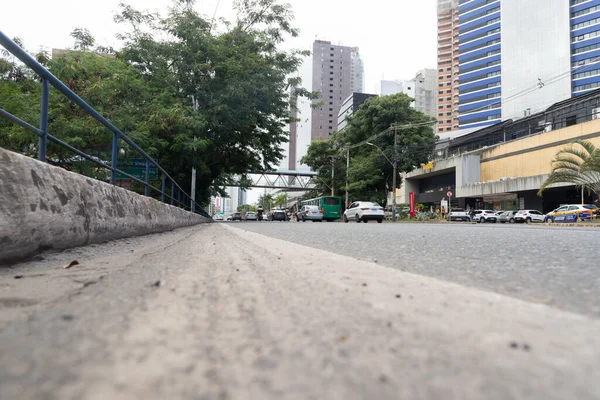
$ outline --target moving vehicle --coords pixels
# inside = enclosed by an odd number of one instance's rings
[[[474,213],[473,221],[480,223],[491,222],[496,223],[498,219],[498,215],[492,210],[475,210]]]
[[[514,217],[517,212],[517,211],[512,210],[514,211],[508,211],[498,212],[498,221],[502,223],[514,223],[515,221]]]
[[[520,210],[514,214],[514,218],[515,222],[527,223],[538,222],[542,223],[546,221],[546,216],[539,211],[535,210]]]
[[[347,210],[344,211],[343,218],[344,222],[349,222],[350,220],[354,220],[357,222],[361,222],[361,221],[366,223],[370,220],[375,220],[379,223],[382,223],[385,216],[383,207],[381,207],[378,203],[372,202],[357,201],[352,203]]]
[[[244,216],[244,220],[249,221],[251,220],[256,221],[258,220],[257,216],[255,212],[246,212]]]
[[[310,205],[317,206],[323,216],[323,220],[328,221],[326,222],[334,221],[342,217],[343,211],[343,202],[341,197],[335,196],[322,196],[320,197],[302,201],[300,203],[301,206]]]
[[[578,205],[569,204],[571,205],[563,205],[556,209],[546,215],[546,222],[577,222],[581,220],[590,220],[595,218],[600,211],[597,206],[588,204]]]
[[[224,214],[216,214],[213,216],[213,220],[218,221],[222,221],[224,220],[223,215]]]
[[[258,221],[262,221],[263,219],[264,210],[263,207],[259,206],[260,207],[257,207],[256,213]]]
[[[301,207],[301,208],[296,214],[297,222],[306,222],[307,220],[312,221],[317,221],[322,222],[323,218],[323,214],[322,214],[317,206],[311,205],[306,205]]]
[[[451,211],[446,217],[448,221],[470,221],[470,218],[468,212],[462,209],[456,208],[455,208],[451,210]]]
[[[270,221],[287,221],[287,216],[284,210],[272,210],[268,217]]]
[[[233,214],[232,212],[231,219],[233,221],[242,221],[242,214],[239,212],[234,212]]]

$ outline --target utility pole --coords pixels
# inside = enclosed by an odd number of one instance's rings
[[[190,209],[192,213],[195,212],[195,208],[196,188],[196,169],[193,165],[191,176],[192,174],[191,190]],[[197,112],[199,107],[197,99],[192,95],[193,108],[195,112]],[[194,137],[194,142],[198,141],[196,136],[194,136]]]
[[[190,208],[192,213],[195,212],[195,207],[196,187],[196,168],[192,166],[192,171],[191,175],[192,175],[191,189],[191,193]],[[197,141],[196,137],[194,137],[194,141]]]
[[[335,171],[334,156],[331,157],[332,164],[331,185],[331,196],[335,196],[335,192],[334,188],[335,182],[334,184],[335,175]]]
[[[350,157],[349,155],[350,147],[347,147],[347,153],[346,172],[346,186],[345,201],[345,205],[344,209],[346,209],[349,205],[349,196],[348,192],[349,184],[349,171]]]
[[[397,174],[397,164],[398,160],[397,149],[397,127],[398,126],[394,125],[394,152],[393,157],[394,155],[393,168],[393,179],[392,186],[393,184],[392,191],[393,189],[392,202],[393,209],[392,212],[392,221],[396,223],[396,205],[397,207],[396,200],[397,202],[396,196]]]

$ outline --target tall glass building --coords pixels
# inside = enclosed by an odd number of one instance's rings
[[[473,0],[459,2],[459,124],[461,128],[471,128],[501,121],[501,101],[502,97],[501,82],[502,65],[501,60],[501,0]]]
[[[458,0],[458,121],[460,129],[477,128],[509,119],[516,119],[542,110],[554,103],[600,88],[600,0]]]

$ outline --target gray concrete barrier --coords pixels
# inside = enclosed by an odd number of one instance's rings
[[[62,249],[127,237],[161,232],[210,221],[208,219],[181,209],[112,185],[76,174],[0,148],[0,264],[10,263],[30,257],[40,251],[48,249]]]

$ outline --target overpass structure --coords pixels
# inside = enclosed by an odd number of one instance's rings
[[[280,189],[288,191],[304,191],[313,189],[316,187],[317,173],[308,171],[304,172],[294,171],[271,171],[269,172],[250,172],[250,178],[252,181],[251,187],[256,188]],[[238,179],[230,186],[240,186],[240,180]]]

